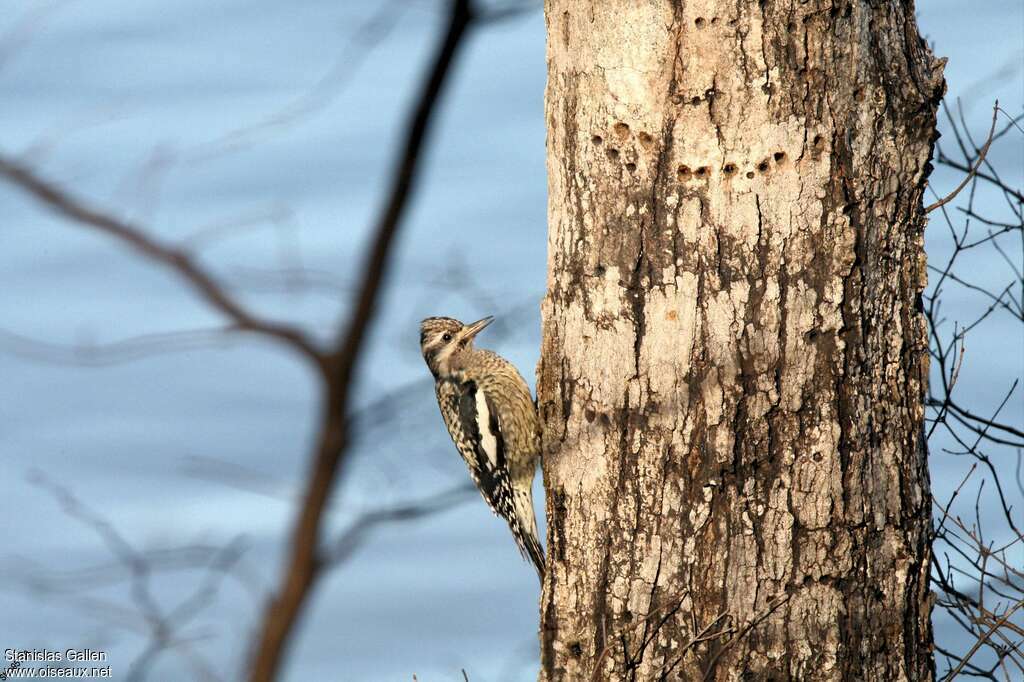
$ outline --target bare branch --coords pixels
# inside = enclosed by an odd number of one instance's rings
[[[91,529],[99,536],[115,558],[129,573],[131,598],[140,618],[144,633],[148,636],[148,643],[128,669],[127,680],[145,680],[155,658],[166,651],[175,651],[190,667],[198,678],[212,682],[218,679],[211,667],[192,647],[189,639],[180,636],[176,633],[212,602],[218,591],[221,580],[232,571],[245,549],[242,538],[236,538],[215,553],[206,565],[207,577],[197,590],[166,614],[154,596],[151,585],[153,566],[148,562],[145,554],[136,550],[126,538],[106,519],[83,503],[68,489],[52,481],[39,471],[30,473],[30,482],[50,492],[60,504],[64,512]],[[68,599],[66,594],[61,601],[77,602],[89,609],[112,610],[131,613],[117,605],[88,598]]]
[[[974,165],[969,171],[961,183],[952,193],[925,208],[923,212],[928,213],[952,201],[968,184],[978,171],[983,162],[992,143],[994,138],[999,108],[997,99],[993,108],[992,122],[988,137],[986,142],[980,151]]]
[[[228,294],[187,252],[158,243],[140,228],[89,206],[82,200],[37,175],[33,170],[8,158],[0,157],[0,175],[25,190],[54,212],[77,223],[91,227],[116,239],[152,260],[167,266],[190,284],[209,305],[223,314],[240,330],[261,334],[283,342],[319,365],[322,361],[321,354],[301,331],[285,324],[261,319],[248,311]]]
[[[285,129],[324,110],[344,89],[376,46],[384,40],[397,22],[409,3],[397,0],[389,0],[381,3],[372,13],[349,37],[333,65],[326,71],[308,91],[302,93],[278,110],[255,121],[234,129],[214,139],[199,145],[183,154],[185,164],[198,164],[247,147],[261,136],[272,131]]]
[[[362,544],[373,530],[384,524],[398,522],[420,520],[449,510],[462,503],[472,499],[475,488],[472,483],[464,483],[432,496],[419,500],[363,514],[348,527],[339,537],[323,561],[324,565],[336,566],[349,559]]]
[[[231,333],[239,331],[233,327],[186,330],[146,334],[103,344],[83,343],[75,345],[59,344],[31,338],[0,328],[0,350],[34,361],[61,365],[99,367],[129,362],[159,354],[178,352],[221,346],[231,341]]]
[[[711,659],[704,677],[705,681],[712,679],[717,662],[721,655],[732,645],[743,638],[755,627],[764,621],[776,610],[781,606],[789,601],[791,595],[787,594],[783,594],[772,599],[764,609],[748,622],[738,629],[735,633],[727,642],[722,645]]]
[[[300,511],[291,535],[289,556],[277,594],[269,603],[253,649],[254,661],[249,679],[253,682],[270,682],[274,679],[287,642],[312,586],[320,573],[322,558],[318,553],[318,543],[323,514],[349,442],[347,415],[357,360],[376,308],[378,296],[386,273],[392,243],[414,188],[420,157],[439,98],[472,17],[469,0],[451,0],[448,25],[411,117],[399,161],[391,182],[386,203],[377,221],[372,244],[363,272],[354,307],[334,350],[323,365],[325,391],[319,440]]]
[[[1016,603],[1013,607],[1009,609],[995,622],[990,627],[975,643],[965,656],[961,660],[960,664],[950,672],[946,679],[952,680],[962,671],[969,660],[977,651],[1001,626],[1007,622],[1012,615],[1024,605],[1024,599]]]

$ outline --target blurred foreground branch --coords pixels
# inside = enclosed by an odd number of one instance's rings
[[[347,418],[355,370],[387,268],[393,238],[398,229],[416,178],[421,152],[441,93],[472,16],[468,0],[451,0],[447,27],[411,116],[402,150],[383,209],[374,232],[373,244],[365,265],[354,308],[336,345],[323,364],[324,393],[318,442],[302,505],[292,534],[290,551],[280,588],[268,605],[253,651],[254,662],[250,677],[251,682],[271,682],[279,669],[285,645],[325,560],[319,551],[320,530],[324,510],[350,440]]]
[[[235,329],[261,334],[282,342],[314,360],[319,360],[319,354],[302,332],[285,324],[261,319],[247,310],[237,301],[187,252],[160,243],[146,234],[145,230],[92,207],[70,193],[43,179],[28,167],[8,158],[0,157],[0,175],[29,193],[53,211],[74,222],[93,228],[118,240],[147,257],[170,268],[191,285],[208,304],[229,319]]]
[[[321,406],[316,444],[279,586],[267,603],[252,644],[249,677],[254,682],[268,682],[276,677],[294,627],[323,567],[341,560],[373,526],[389,521],[405,520],[443,511],[467,496],[460,490],[371,514],[356,522],[331,550],[321,550],[324,514],[352,442],[351,420],[353,384],[370,324],[373,320],[390,259],[393,244],[415,186],[422,153],[439,100],[466,32],[474,19],[469,0],[450,0],[445,30],[409,118],[399,156],[386,193],[385,202],[373,228],[371,243],[353,299],[330,347],[321,348],[297,327],[263,318],[248,310],[202,266],[197,256],[176,245],[161,243],[141,226],[94,207],[85,200],[47,180],[25,162],[0,155],[0,177],[24,190],[53,212],[70,221],[108,235],[147,258],[168,268],[192,287],[207,304],[228,320],[227,331],[244,331],[276,341],[298,352],[317,369],[321,386]],[[146,660],[173,643],[144,588],[137,588],[140,609],[152,625],[153,643],[142,655]],[[127,566],[131,566],[136,586],[146,568],[109,524],[97,522],[92,524]],[[79,517],[80,506],[68,503],[69,496],[60,494],[68,512]],[[207,671],[195,671],[200,677],[209,678]],[[483,16],[484,21],[504,18]]]

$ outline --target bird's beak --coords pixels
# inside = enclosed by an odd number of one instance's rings
[[[494,316],[488,316],[467,326],[462,334],[468,339],[472,339],[481,331],[494,321]]]

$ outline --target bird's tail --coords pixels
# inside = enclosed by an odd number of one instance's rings
[[[531,488],[516,490],[516,518],[514,523],[510,523],[517,544],[522,555],[534,565],[540,581],[543,585],[545,566],[545,557],[539,538],[533,505]]]

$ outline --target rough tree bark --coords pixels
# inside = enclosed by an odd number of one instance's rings
[[[911,1],[801,1],[547,0],[548,76],[549,270],[537,391],[543,424],[549,559],[542,604],[542,680],[782,680],[928,680],[934,677],[928,572],[930,502],[921,404],[927,375],[926,334],[919,301],[925,282],[922,199],[943,83],[941,68],[919,36]]]

